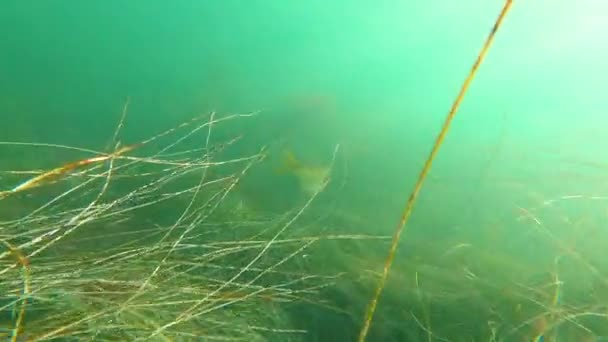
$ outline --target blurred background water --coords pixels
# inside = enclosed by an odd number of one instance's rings
[[[205,112],[231,113],[261,111],[259,118],[239,127],[249,143],[243,148],[255,150],[263,143],[274,145],[271,161],[286,147],[307,163],[328,164],[338,143],[339,187],[329,209],[347,212],[372,223],[352,228],[353,233],[391,235],[407,196],[450,106],[502,6],[502,1],[284,1],[70,1],[4,1],[0,5],[0,140],[48,142],[103,149],[115,127],[125,97],[132,99],[123,141],[136,141],[179,121]],[[608,155],[606,110],[608,45],[604,41],[608,31],[608,3],[596,0],[566,1],[516,1],[467,96],[430,175],[398,255],[400,261],[433,258],[462,243],[476,248],[466,260],[486,260],[498,249],[507,264],[549,272],[557,255],[573,259],[573,265],[561,272],[580,279],[580,261],[605,276],[608,270],[603,253],[608,235],[605,229]],[[256,209],[280,212],[297,203],[295,185],[278,176],[270,165],[261,169],[238,191]],[[1,169],[30,169],[55,165],[65,157],[6,149],[0,156]],[[385,246],[356,257],[370,260],[370,268],[380,269]],[[395,333],[399,328],[394,326],[377,340],[415,340]],[[350,322],[339,332],[346,342],[356,335],[357,324]],[[500,270],[482,267],[491,281],[500,282]],[[391,300],[380,301],[389,311],[378,319],[385,324],[390,320]],[[317,340],[331,340],[318,321]],[[366,302],[372,290],[345,300]],[[352,314],[354,323],[362,319],[361,304]],[[542,224],[541,230],[526,213],[532,210]],[[385,297],[399,297],[399,285],[395,285]]]

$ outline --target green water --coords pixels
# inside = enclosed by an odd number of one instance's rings
[[[4,0],[0,5],[0,142],[29,141],[81,146],[98,150],[106,149],[126,97],[130,102],[122,142],[136,142],[194,116],[214,111],[223,115],[261,111],[255,119],[237,123],[216,135],[218,140],[242,133],[243,140],[231,154],[253,153],[268,143],[270,156],[236,191],[252,210],[280,213],[305,201],[293,180],[274,172],[282,149],[288,148],[306,163],[327,165],[335,157],[336,174],[329,189],[313,208],[320,218],[340,211],[363,222],[348,226],[335,219],[322,230],[391,236],[404,204],[450,106],[502,6],[502,1],[298,1],[23,1]],[[607,4],[596,0],[577,1],[516,1],[456,118],[424,188],[406,232],[369,338],[374,341],[492,341],[491,327],[499,326],[496,341],[531,341],[534,334],[518,326],[547,309],[553,276],[558,273],[563,284],[561,341],[575,341],[607,335],[608,264],[605,259],[608,183],[604,178],[608,163],[605,106],[608,46],[602,42],[608,33]],[[388,241],[353,246],[333,245],[315,250],[307,267],[310,273],[325,268],[354,274],[323,293],[325,301],[337,310],[301,303],[281,308],[294,329],[309,330],[304,336],[271,335],[273,340],[351,341],[356,338],[369,299],[386,253]],[[0,147],[0,170],[50,169],[74,156],[4,145]],[[0,180],[3,189],[12,187],[15,179],[4,174]],[[428,335],[422,324],[437,333]]]

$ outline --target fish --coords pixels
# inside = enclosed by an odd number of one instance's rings
[[[307,195],[312,196],[323,190],[327,182],[331,169],[329,166],[315,165],[308,165],[299,160],[291,150],[286,150],[284,154],[281,167],[276,171],[280,174],[292,174],[298,181],[300,190]]]

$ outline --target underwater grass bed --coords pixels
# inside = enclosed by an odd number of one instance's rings
[[[206,139],[219,125],[230,125],[231,120],[256,120],[248,115],[219,116],[212,113],[156,135],[128,153],[102,153],[77,157],[89,161],[67,169],[63,166],[47,171],[6,172],[3,197],[0,201],[0,320],[3,337],[17,341],[72,340],[77,339],[187,341],[202,338],[208,340],[304,341],[355,340],[367,299],[379,275],[382,257],[391,237],[357,234],[377,224],[333,204],[334,200],[324,186],[293,210],[281,214],[250,209],[237,190],[240,183],[265,161],[268,150],[262,146],[255,153],[238,155],[239,135]],[[397,259],[382,300],[368,339],[375,341],[529,341],[556,338],[575,341],[598,340],[607,334],[607,264],[602,258],[602,220],[579,217],[605,208],[601,197],[580,195],[543,198],[537,204],[508,209],[514,214],[482,228],[447,231],[445,225],[412,232],[402,245],[405,255]],[[3,143],[11,148],[38,149],[72,149],[76,147]],[[436,212],[433,201],[421,203],[420,213]],[[582,229],[598,233],[593,240],[579,238]],[[500,208],[509,204],[499,200],[492,208]],[[422,218],[415,225],[428,224]]]
[[[64,149],[78,154],[73,162],[54,168],[5,172],[0,209],[0,320],[3,336],[15,341],[124,340],[190,341],[199,338],[210,340],[306,341],[355,340],[367,299],[379,275],[382,258],[390,237],[359,234],[378,224],[339,206],[323,184],[299,206],[282,214],[251,209],[238,192],[239,184],[264,163],[269,149],[261,146],[253,154],[238,153],[241,135],[213,137],[214,129],[238,120],[256,120],[250,115],[210,115],[193,119],[149,138],[128,152],[118,143],[121,133],[118,129],[112,144],[119,153],[94,152],[73,147],[31,143],[1,143],[9,149]],[[534,194],[536,201],[517,208],[502,199],[490,207],[512,212],[482,229],[446,230],[446,224],[414,230],[402,244],[404,255],[397,259],[382,300],[368,339],[375,341],[529,341],[556,338],[576,341],[597,340],[607,335],[608,264],[603,259],[603,221],[588,216],[605,208],[605,197],[583,195],[542,198]],[[433,200],[421,203],[420,213],[437,213]],[[497,187],[492,192],[508,191],[515,198],[513,186]],[[590,232],[596,234],[592,240],[580,236]],[[429,224],[422,218],[415,225]]]
[[[307,234],[294,229],[322,188],[300,207],[280,215],[249,210],[235,191],[240,181],[265,158],[267,150],[261,145],[258,152],[233,158],[224,157],[239,144],[239,135],[215,139],[212,135],[216,128],[236,120],[252,120],[251,114],[219,116],[214,113],[191,120],[133,145],[119,144],[127,105],[113,138],[114,152],[96,152],[75,147],[34,143],[2,143],[1,147],[31,149],[61,149],[83,155],[74,161],[49,170],[5,171],[0,213],[0,319],[3,336],[13,341],[72,340],[76,339],[185,341],[202,338],[206,340],[267,340],[274,335],[303,336],[306,330],[291,328],[290,319],[281,307],[297,302],[323,305],[319,295],[324,288],[334,283],[340,274],[325,272],[312,273],[300,257],[307,249],[323,240],[351,240],[368,238],[364,236]]]

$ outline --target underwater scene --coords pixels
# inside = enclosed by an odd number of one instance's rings
[[[606,108],[608,61],[608,3],[597,0],[563,1],[461,0],[404,1],[154,0],[143,1],[3,0],[0,8],[0,341],[98,341],[473,342],[608,341],[608,118]]]

